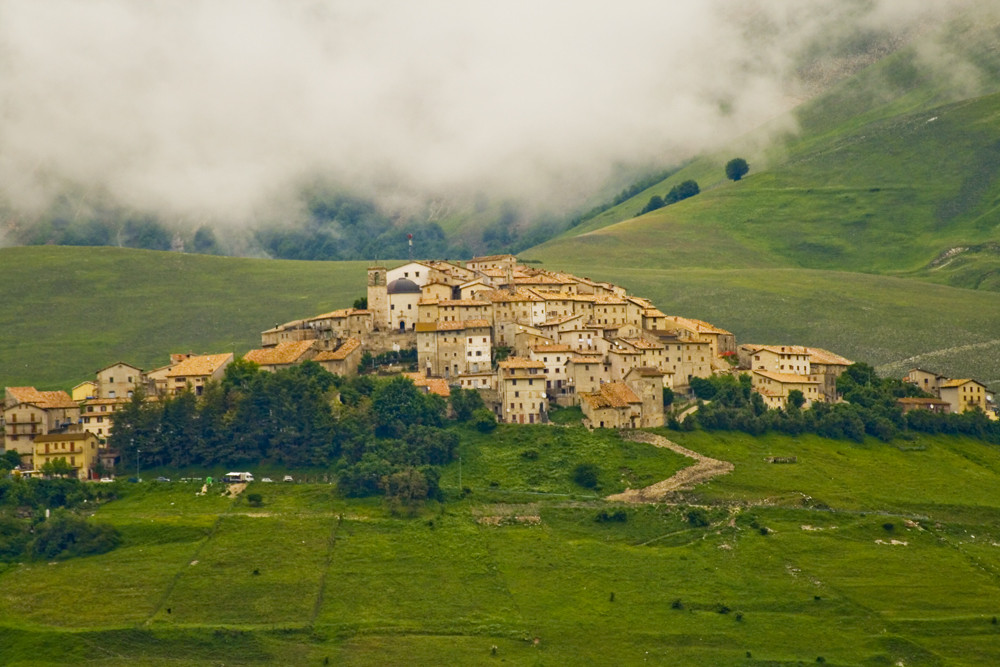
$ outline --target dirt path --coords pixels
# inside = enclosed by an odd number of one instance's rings
[[[727,474],[735,468],[732,463],[710,458],[676,444],[661,436],[642,431],[632,431],[623,436],[629,439],[670,449],[680,454],[696,460],[696,464],[683,469],[667,479],[641,489],[628,489],[621,493],[608,496],[607,500],[620,502],[647,503],[662,502],[671,492],[692,487],[719,475]]]

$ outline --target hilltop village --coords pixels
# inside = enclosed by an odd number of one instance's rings
[[[500,423],[545,424],[553,407],[580,406],[588,428],[639,428],[663,426],[669,397],[690,395],[693,381],[723,374],[749,374],[752,388],[770,409],[838,402],[837,378],[854,362],[827,350],[796,345],[738,344],[732,333],[703,321],[661,312],[650,301],[613,284],[520,264],[513,255],[494,255],[461,262],[413,261],[392,269],[374,265],[367,270],[367,308],[347,308],[281,324],[261,333],[261,346],[242,357],[271,372],[310,360],[336,375],[351,376],[368,369],[362,361],[379,355],[416,357],[416,372],[403,373],[423,390],[447,397],[454,387],[477,391]],[[152,400],[187,391],[200,396],[209,383],[221,380],[234,355],[230,353],[200,355],[171,353],[167,365],[147,371],[120,361],[97,371],[94,378],[66,391],[39,391],[32,387],[6,387],[0,447],[19,453],[23,467],[39,470],[48,462],[61,457],[83,478],[116,465],[117,453],[106,448],[114,412],[126,405],[138,387]],[[952,379],[917,368],[904,378],[924,391],[926,397],[899,399],[902,410],[923,409],[941,413],[960,413],[976,408],[996,417],[985,385],[973,379]]]

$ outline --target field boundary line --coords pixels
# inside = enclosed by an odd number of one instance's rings
[[[327,550],[323,572],[320,578],[319,585],[319,589],[309,621],[309,627],[314,627],[323,605],[325,597],[325,587],[330,568],[332,565],[334,548],[336,544],[337,536],[342,525],[344,518],[343,513],[339,513],[328,540]]]
[[[224,518],[230,514],[239,500],[239,494],[237,494],[226,510],[218,515],[210,531],[205,537],[197,546],[191,555],[177,570],[171,579],[156,605],[147,618],[143,623],[144,626],[148,626],[163,607],[167,600],[168,600],[181,576],[216,534]]]

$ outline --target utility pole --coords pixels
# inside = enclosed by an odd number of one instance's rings
[[[458,483],[460,494],[462,490],[462,462],[461,455],[459,455],[458,460]]]
[[[136,449],[136,478],[137,482],[142,480],[139,479],[140,460],[141,449]]]

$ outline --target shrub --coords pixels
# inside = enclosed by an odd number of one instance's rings
[[[744,158],[734,158],[725,164],[725,173],[728,178],[733,181],[738,181],[749,172],[749,164]]]
[[[595,520],[600,523],[611,522],[627,522],[627,513],[623,510],[619,509],[609,514],[605,509],[596,515]]]
[[[532,449],[528,449],[521,452],[521,457],[527,460],[536,460],[539,458],[539,454],[537,450]]]
[[[574,468],[572,474],[572,480],[577,484],[586,488],[597,489],[599,482],[599,468],[593,463],[586,462],[577,464]]]
[[[497,423],[495,416],[491,411],[485,408],[481,408],[474,411],[472,415],[471,422],[476,429],[482,433],[490,433],[496,429]]]
[[[689,524],[694,527],[704,527],[709,525],[710,521],[707,512],[701,508],[694,508],[685,513],[685,518]]]
[[[29,552],[32,557],[40,559],[61,559],[87,555],[106,553],[119,545],[121,540],[119,532],[110,524],[94,524],[66,512],[57,512],[48,520],[36,527],[36,535],[29,547]]]
[[[260,507],[262,504],[262,495],[258,493],[249,493],[247,497],[248,504],[253,507]]]

